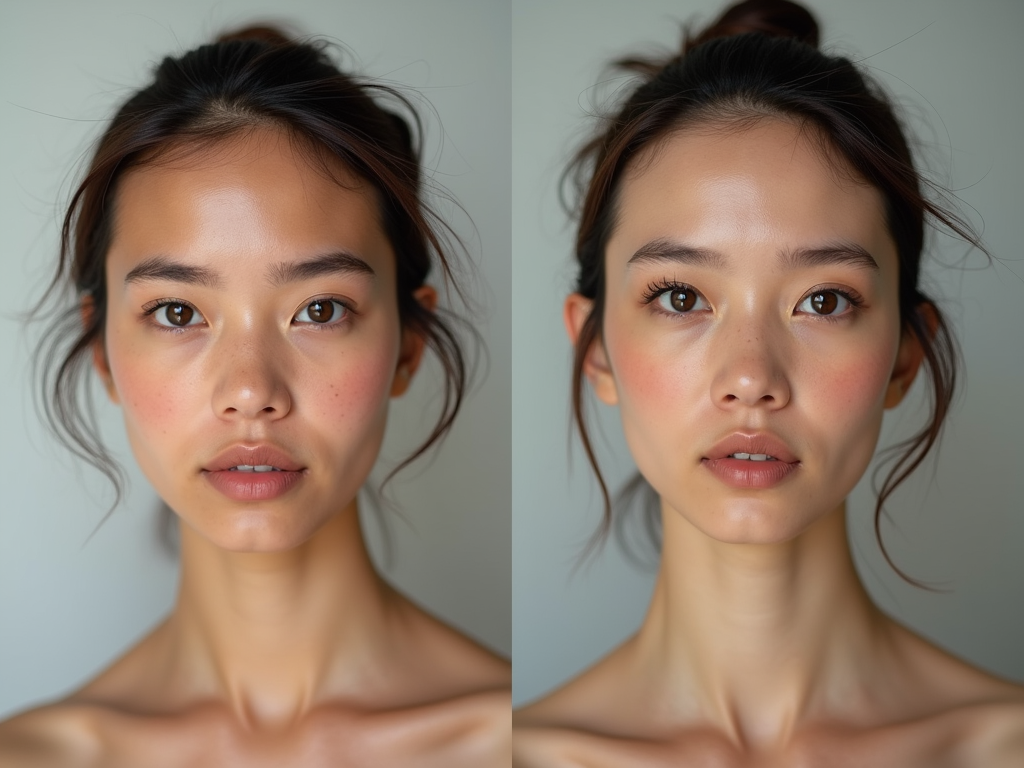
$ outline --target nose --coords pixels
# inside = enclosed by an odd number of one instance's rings
[[[777,340],[773,342],[767,326],[750,323],[725,333],[719,341],[720,348],[711,387],[711,395],[714,402],[720,409],[729,410],[748,408],[758,408],[768,410],[777,410],[787,406],[791,397],[791,389],[784,362],[784,352]]]
[[[252,420],[256,419],[275,420],[282,418],[290,412],[292,400],[287,381],[284,374],[286,366],[281,355],[256,339],[236,340],[214,353],[219,360],[215,371],[216,381],[212,402],[212,406],[217,417],[228,420]]]

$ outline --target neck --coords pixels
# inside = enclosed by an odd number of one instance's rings
[[[662,563],[649,613],[636,643],[650,670],[661,668],[664,680],[676,691],[686,691],[685,700],[675,703],[712,720],[742,744],[784,741],[804,717],[834,711],[837,703],[856,701],[867,660],[875,657],[886,620],[873,605],[859,582],[850,556],[845,527],[845,508],[841,506],[794,540],[778,544],[727,544],[709,538],[672,510],[663,510],[664,536]]]
[[[294,720],[316,703],[327,687],[335,691],[359,685],[355,670],[368,669],[383,645],[393,594],[376,573],[364,546],[355,500],[309,540],[292,551],[268,553],[241,553],[222,550],[182,524],[181,549],[182,575],[177,605],[167,626],[175,685],[186,696],[226,700],[242,722]]]

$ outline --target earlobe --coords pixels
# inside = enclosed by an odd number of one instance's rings
[[[422,335],[409,329],[403,329],[402,334],[401,348],[390,394],[391,397],[400,397],[407,391],[414,375],[421,361],[426,341]],[[419,287],[413,292],[413,296],[420,305],[427,311],[433,313],[437,306],[437,292],[433,287],[425,285]]]
[[[101,334],[92,344],[91,350],[93,367],[102,382],[110,400],[117,405],[121,403],[113,379],[106,353],[104,341]],[[83,327],[88,328],[92,325],[95,308],[92,296],[84,296],[82,300],[80,309]]]
[[[884,407],[889,410],[900,404],[911,386],[924,359],[924,346],[922,341],[914,331],[907,327],[902,336],[893,372],[885,396]],[[919,305],[916,310],[920,315],[930,339],[934,337],[938,327],[938,316],[933,305],[926,302]]]
[[[599,399],[606,404],[615,405],[619,402],[615,379],[599,332],[592,335],[590,340],[582,339],[585,327],[593,309],[593,301],[577,293],[568,296],[564,304],[563,319],[571,343],[577,348],[581,342],[588,343],[588,349],[584,351],[583,370]]]

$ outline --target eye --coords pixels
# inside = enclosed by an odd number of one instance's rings
[[[173,301],[159,304],[151,310],[151,314],[158,325],[170,328],[182,328],[202,324],[204,320],[201,314],[192,306],[183,302]]]
[[[817,290],[805,297],[797,307],[797,311],[822,316],[844,315],[853,305],[851,299],[843,293],[835,290]]]
[[[335,324],[345,319],[349,311],[347,307],[338,300],[328,299],[317,299],[308,304],[295,315],[294,321],[298,323],[304,323],[320,325]]]
[[[687,286],[679,286],[673,289],[663,291],[657,298],[658,305],[665,311],[674,314],[681,314],[690,312],[695,309],[707,309],[707,302],[694,288]]]

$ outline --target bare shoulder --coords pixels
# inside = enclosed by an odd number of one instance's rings
[[[447,700],[462,695],[472,695],[494,691],[511,691],[511,665],[509,661],[469,636],[419,607],[403,596],[403,628],[395,634],[402,636],[408,651],[402,655],[408,666],[406,680],[410,673],[422,677],[425,685],[436,691],[438,699]]]
[[[517,768],[599,768],[628,765],[638,768],[656,768],[681,763],[678,748],[668,763],[663,743],[632,727],[627,712],[644,710],[637,700],[642,694],[624,671],[624,658],[628,642],[542,698],[513,712],[512,763]]]
[[[701,758],[706,758],[717,749],[717,745],[690,740],[667,749],[665,745],[654,741],[590,732],[570,726],[543,725],[529,722],[518,718],[513,728],[512,743],[512,768],[619,768],[626,765],[636,768],[667,768],[671,766],[688,764],[689,757],[699,751]]]
[[[31,709],[0,723],[0,768],[84,768],[97,765],[101,746],[94,715],[90,708],[70,704],[58,703]]]
[[[988,702],[983,702],[951,712],[951,719],[957,720],[951,728],[962,733],[960,748],[965,765],[983,765],[992,768],[1013,768],[1024,765],[1024,691],[1018,691],[1008,696],[1003,694]]]
[[[369,739],[367,746],[376,741],[387,744],[389,758],[380,764],[435,766],[442,768],[508,768],[511,760],[511,698],[508,689],[496,689],[406,709],[374,714],[354,729],[361,739]]]

